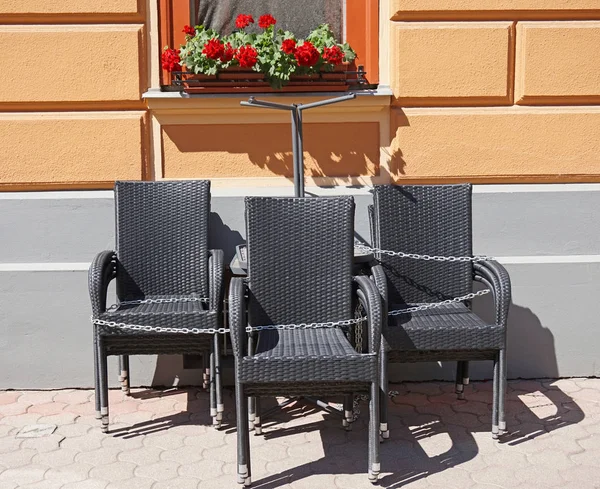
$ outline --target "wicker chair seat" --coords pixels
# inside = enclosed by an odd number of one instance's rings
[[[384,328],[383,336],[389,347],[393,350],[473,350],[500,349],[505,347],[505,328],[496,324],[488,324],[462,304],[452,304],[414,313],[393,316],[389,316],[387,328]],[[415,306],[420,304],[390,305],[390,311]]]
[[[305,382],[307,378],[314,382],[370,382],[377,373],[377,356],[361,354],[354,350],[342,330],[335,328],[320,328],[318,329],[268,330],[261,332],[255,355],[243,358],[242,363],[241,381],[246,383],[263,382]]]
[[[115,309],[106,312],[99,315],[99,319],[106,321],[156,327],[185,328],[218,328],[218,312],[209,310],[206,302],[190,300],[181,300],[192,298],[194,296],[161,296],[159,297],[146,297],[146,299],[179,299],[174,302],[145,303],[120,305]],[[102,335],[152,335],[157,333],[103,326],[99,328]]]

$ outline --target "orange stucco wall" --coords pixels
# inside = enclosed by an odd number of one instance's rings
[[[147,110],[140,96],[149,86],[147,26],[145,3],[138,0],[109,0],[101,2],[86,0],[52,0],[45,2],[24,0],[0,2],[0,115],[0,190],[49,188],[78,186],[95,188],[110,187],[115,179],[142,179],[148,175],[150,142]]]
[[[475,0],[381,0],[381,82],[392,88],[391,104],[366,98],[312,113],[306,120],[305,143],[306,174],[317,182],[347,182],[356,176],[369,183],[389,181],[600,181],[600,56],[600,5],[597,0],[501,0],[490,2]],[[141,100],[146,89],[158,86],[159,58],[157,1],[129,0],[54,0],[43,2],[28,0],[6,0],[0,3],[0,144],[4,149],[0,166],[0,190],[76,187],[109,188],[115,179],[212,178],[231,181],[236,185],[254,185],[258,179],[274,185],[291,176],[291,146],[288,116],[240,108],[239,99]]]
[[[390,170],[396,181],[416,180],[527,181],[598,181],[600,177],[600,57],[600,4],[594,0],[566,0],[551,2],[539,0],[504,0],[492,2],[469,0],[392,0],[390,9],[391,57],[390,77],[394,96],[391,118],[392,137]]]

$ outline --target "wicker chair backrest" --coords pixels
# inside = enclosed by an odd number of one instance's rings
[[[352,312],[352,278],[354,203],[352,197],[330,198],[290,198],[248,197],[246,201],[246,214],[249,290],[249,322],[254,326],[270,324],[295,324],[299,322],[318,322],[351,318]]]
[[[379,249],[431,255],[454,256],[472,256],[471,185],[405,185],[401,186],[383,185],[374,187],[374,207],[372,215],[372,241]],[[388,296],[391,304],[434,302],[467,294],[472,291],[472,263],[426,261],[388,256],[381,254],[380,258],[388,280]]]
[[[156,295],[186,295],[195,293],[202,297],[208,297],[208,227],[210,208],[210,182],[198,180],[167,182],[115,182],[116,213],[117,271],[117,293],[121,301]]]

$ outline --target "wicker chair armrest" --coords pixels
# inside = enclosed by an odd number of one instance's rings
[[[373,282],[366,276],[355,276],[353,279],[357,286],[357,295],[362,300],[367,313],[369,332],[369,353],[378,353],[381,345],[381,333],[383,321],[381,299],[379,291]]]
[[[490,287],[494,296],[496,315],[496,323],[502,326],[506,326],[511,299],[511,284],[509,275],[505,268],[497,262],[492,260],[477,262],[473,263],[474,271],[474,280],[485,284]]]
[[[247,324],[246,311],[246,284],[243,278],[239,277],[234,277],[231,281],[229,289],[228,308],[229,327],[234,357],[238,358],[242,358],[247,350],[247,339],[246,328]]]
[[[110,250],[106,250],[101,252],[95,257],[90,266],[88,273],[88,287],[92,308],[92,312],[95,317],[106,311],[106,302],[108,286],[110,282],[116,275],[116,253]]]
[[[371,273],[370,277],[379,292],[381,300],[382,313],[382,317],[385,318],[387,317],[388,309],[388,285],[386,277],[384,270],[382,266],[377,260],[374,260],[369,264]],[[384,319],[384,327],[386,323]]]
[[[209,306],[210,310],[222,313],[224,294],[224,254],[223,250],[217,249],[209,250]],[[219,313],[220,320],[222,319]]]

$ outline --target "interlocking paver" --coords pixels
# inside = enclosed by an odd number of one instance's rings
[[[121,481],[114,481],[109,483],[106,489],[156,489],[158,483],[152,479],[145,478],[139,477],[134,478]],[[167,482],[176,482],[175,478],[174,480]]]
[[[59,489],[63,486],[61,485],[63,484],[52,481],[47,480],[43,480],[31,484],[27,484],[20,487],[23,489]]]
[[[88,477],[93,466],[85,463],[75,462],[75,463],[61,467],[55,468],[50,468],[45,475],[45,479],[59,482],[63,484],[85,481]]]
[[[43,436],[39,438],[28,438],[24,439],[22,445],[21,443],[21,448],[30,448],[35,449],[38,453],[42,453],[57,450],[60,446],[65,437],[59,434],[54,433],[48,436]]]
[[[110,390],[110,434],[101,434],[99,421],[94,417],[93,391],[72,389],[61,391],[0,392],[0,489],[28,488],[47,489],[116,489],[211,488],[235,487],[237,470],[234,395],[226,389],[224,427],[220,432],[210,427],[207,392],[197,389],[159,391],[133,388],[133,396],[125,397],[120,390]],[[508,389],[507,418],[509,433],[498,442],[491,438],[491,382],[476,382],[466,387],[466,401],[457,400],[453,383],[409,383],[389,388],[400,392],[389,404],[390,439],[380,445],[381,470],[380,487],[393,488],[527,489],[534,488],[591,489],[600,477],[600,381],[596,379],[568,379],[552,381],[511,381]],[[300,403],[277,412],[264,422],[264,436],[251,435],[252,477],[255,487],[301,489],[308,487],[347,489],[372,487],[366,477],[368,406],[364,401],[359,404],[362,413],[350,432],[344,431],[338,418]],[[52,436],[19,440],[14,436],[23,426],[38,423],[58,425]],[[274,406],[276,401],[265,398],[264,409]]]
[[[208,459],[207,459],[191,464],[180,465],[179,474],[183,476],[196,478],[200,480],[209,480],[223,475],[223,469],[224,463],[220,461]]]
[[[75,458],[79,451],[72,449],[65,448],[63,449],[58,449],[51,451],[37,453],[32,461],[36,463],[52,467],[59,467],[69,465],[74,463]]]
[[[90,477],[109,481],[119,481],[133,478],[136,465],[128,462],[116,462],[92,468],[89,474]]]
[[[18,402],[22,404],[32,405],[41,404],[45,403],[52,402],[55,395],[57,395],[58,391],[41,390],[39,391],[24,391],[20,397],[19,396]]]
[[[7,481],[16,483],[19,485],[29,484],[40,481],[44,479],[44,475],[49,468],[46,466],[30,464],[30,465],[9,469],[0,473],[0,481]]]
[[[34,449],[29,448],[25,449],[20,449],[2,454],[2,465],[3,465],[9,468],[16,468],[24,466],[30,464],[33,458],[37,453]]]
[[[179,434],[167,432],[163,434],[159,433],[154,433],[145,437],[144,444],[146,446],[154,446],[166,450],[175,449],[183,445],[184,436]]]
[[[119,454],[119,460],[133,463],[139,466],[150,465],[159,462],[161,459],[161,454],[163,451],[161,448],[148,446],[132,450],[126,450]]]
[[[515,477],[526,486],[559,487],[563,485],[565,481],[563,479],[560,475],[558,469],[546,466],[529,465],[529,466],[517,469],[514,472]]]
[[[195,478],[191,478],[177,477],[179,478],[167,481],[160,482],[156,482],[152,489],[197,489],[198,487],[205,488],[204,483],[199,487],[199,481]],[[231,479],[228,483],[231,484]]]
[[[118,460],[118,455],[123,451],[119,448],[115,447],[106,448],[108,447],[103,447],[98,449],[90,451],[83,452],[76,456],[76,462],[86,463],[95,466],[109,464]]]
[[[78,482],[68,483],[63,486],[63,489],[104,489],[108,486],[109,482],[96,479],[89,479],[82,481]]]
[[[178,474],[178,469],[183,466],[176,462],[172,461],[160,461],[155,463],[142,465],[138,465],[135,470],[135,475],[141,477],[149,478],[158,481],[163,481],[175,478]],[[183,471],[179,475],[187,475]]]

